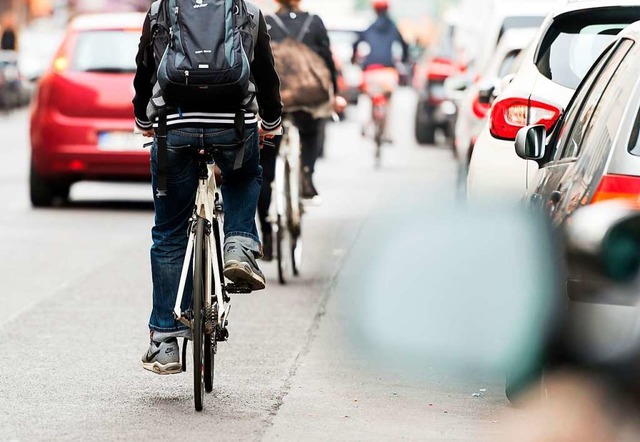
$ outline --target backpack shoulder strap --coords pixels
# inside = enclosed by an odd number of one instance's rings
[[[150,22],[150,26],[152,30],[158,20],[158,17],[161,6],[161,4],[163,0],[156,0],[151,4],[149,12]]]
[[[259,36],[259,31],[260,19],[261,11],[259,7],[251,2],[247,1],[245,3],[249,19],[250,32],[252,37],[252,45],[249,49],[249,61],[253,63],[254,57],[255,47],[257,43]]]
[[[313,14],[309,14],[304,23],[299,34],[298,35],[296,39],[299,42],[301,42],[309,31],[313,21],[315,19],[315,15]]]
[[[276,26],[281,29],[281,31],[285,33],[287,36],[291,36],[290,32],[289,31],[280,17],[276,14],[271,14],[269,16]]]

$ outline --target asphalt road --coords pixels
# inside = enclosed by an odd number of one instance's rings
[[[0,440],[137,440],[141,439],[270,440],[491,440],[501,432],[503,412],[509,411],[500,380],[459,378],[436,370],[423,377],[406,376],[401,371],[379,371],[350,344],[345,329],[350,315],[342,309],[336,282],[363,225],[399,194],[412,195],[416,203],[427,204],[430,196],[454,199],[456,166],[446,147],[418,147],[412,140],[413,95],[405,90],[397,95],[393,126],[395,146],[385,149],[382,169],[374,170],[372,146],[360,137],[359,126],[352,120],[329,128],[325,158],[318,164],[317,183],[324,203],[307,211],[304,228],[305,255],[301,278],[286,286],[276,284],[274,264],[262,264],[271,282],[264,293],[234,299],[229,343],[220,346],[214,392],[206,397],[205,410],[200,414],[193,411],[191,374],[160,377],[141,369],[140,358],[148,343],[147,323],[151,300],[149,255],[152,202],[148,186],[83,183],[73,186],[71,205],[45,210],[32,210],[28,201],[28,112],[21,111],[0,117],[0,132],[4,135],[0,155],[0,316],[3,350],[0,360]],[[482,398],[471,396],[483,388]]]

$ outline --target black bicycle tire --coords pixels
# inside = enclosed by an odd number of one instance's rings
[[[300,276],[301,258],[298,258],[298,253],[302,253],[300,249],[301,245],[301,225],[296,232],[290,231],[290,255],[292,266],[292,272],[295,277]]]
[[[213,336],[209,334],[204,334],[204,362],[205,366],[204,371],[204,385],[206,393],[211,393],[213,390],[214,373],[215,363],[215,353],[212,347],[212,340]]]
[[[196,411],[202,411],[204,398],[204,372],[205,368],[204,359],[204,311],[204,279],[205,275],[204,270],[205,262],[204,258],[205,244],[205,219],[198,217],[196,227],[195,249],[193,283],[193,298],[192,302],[193,310],[193,354],[194,402]]]

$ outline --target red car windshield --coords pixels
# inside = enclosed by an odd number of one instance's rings
[[[96,72],[127,73],[136,72],[135,58],[140,38],[139,32],[118,30],[102,30],[100,31],[84,31],[79,33],[74,48],[70,67],[73,71]]]

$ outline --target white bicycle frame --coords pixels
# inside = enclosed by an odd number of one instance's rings
[[[285,163],[289,162],[290,184],[290,194],[292,202],[292,222],[297,225],[300,221],[301,215],[299,204],[294,203],[300,201],[300,196],[299,175],[301,171],[301,164],[300,155],[301,149],[299,132],[289,120],[283,121],[284,133],[280,148],[279,154],[276,160],[276,167],[274,184],[276,197],[272,202],[270,219],[274,221],[277,215],[285,216],[287,208],[285,181],[285,174],[286,172]]]
[[[212,288],[218,304],[218,324],[224,324],[231,306],[225,303],[222,289],[224,282],[220,270],[215,236],[212,231],[208,236],[208,240],[206,244],[206,258],[208,262],[205,274],[205,296],[204,303],[205,311],[210,311]],[[214,173],[214,165],[208,165],[208,179],[199,179],[196,197],[194,216],[191,223],[197,222],[197,217],[203,218],[212,226],[217,225],[222,241],[223,228],[222,214],[217,212],[216,203],[217,186]],[[173,315],[180,321],[190,326],[190,321],[183,317],[181,306],[183,300],[186,282],[191,261],[195,259],[194,249],[196,238],[196,230],[191,228],[185,258],[182,269],[176,302]],[[217,282],[214,286],[213,279]]]

